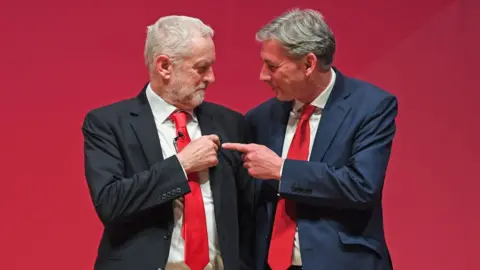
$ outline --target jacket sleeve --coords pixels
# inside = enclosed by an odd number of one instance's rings
[[[294,160],[285,160],[283,167],[279,192],[281,196],[306,204],[342,208],[352,208],[363,209],[368,207],[380,198],[382,191],[393,140],[396,130],[395,120],[398,108],[397,100],[393,95],[383,99],[366,120],[357,133],[354,139],[352,154],[346,166],[335,168],[325,163]]]
[[[105,224],[131,218],[137,213],[169,202],[190,192],[189,186],[182,167],[175,155],[155,164],[145,171],[126,177],[124,173],[124,160],[115,136],[107,122],[94,113],[90,113],[85,117],[82,129],[84,140],[84,158],[85,174],[92,201],[100,220]]]

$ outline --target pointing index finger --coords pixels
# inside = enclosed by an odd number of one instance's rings
[[[250,149],[248,145],[247,144],[237,143],[223,143],[222,146],[225,149],[234,150],[245,153],[246,151],[247,153]]]

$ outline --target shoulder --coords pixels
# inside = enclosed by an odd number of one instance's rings
[[[280,103],[281,103],[278,99],[274,98],[271,98],[267,100],[254,107],[247,112],[246,115],[249,118],[255,118],[260,116],[269,114],[274,107]]]
[[[349,90],[352,96],[351,103],[352,107],[362,110],[373,111],[377,110],[379,107],[392,106],[396,109],[397,108],[398,100],[396,96],[390,92],[372,83],[356,78],[344,77],[344,87]]]
[[[370,82],[363,80],[355,78],[345,77],[345,85],[350,88],[352,88],[354,94],[360,94],[364,96],[376,97],[381,98],[390,98],[395,97],[393,94],[386,90]]]
[[[244,117],[243,114],[237,111],[227,107],[226,106],[211,102],[203,102],[201,106],[201,111],[205,111],[211,115],[213,115],[217,120],[222,121],[243,121]]]
[[[109,124],[123,118],[133,110],[131,109],[136,107],[138,102],[137,98],[130,98],[111,103],[106,105],[94,108],[86,112],[83,123],[83,128],[93,125],[102,125]]]

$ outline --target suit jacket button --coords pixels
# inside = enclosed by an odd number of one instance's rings
[[[170,238],[170,234],[166,234],[164,237],[165,240],[168,240]]]

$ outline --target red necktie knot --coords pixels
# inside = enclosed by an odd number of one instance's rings
[[[310,118],[314,112],[316,108],[316,107],[310,104],[305,104],[302,109],[301,119],[305,120]]]
[[[185,128],[187,123],[188,115],[188,113],[184,111],[174,111],[170,116],[169,118],[175,123],[177,129]]]

